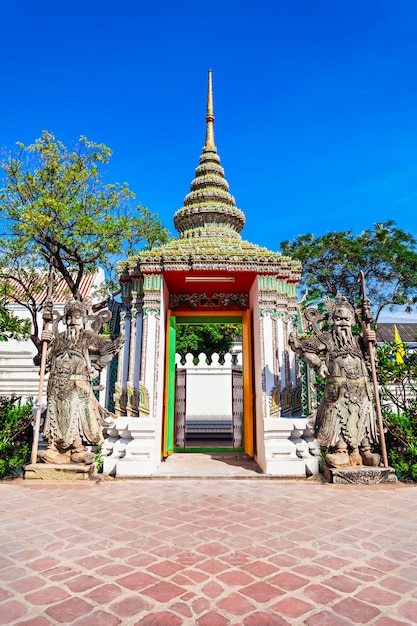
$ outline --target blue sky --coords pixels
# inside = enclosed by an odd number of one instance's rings
[[[33,142],[46,128],[69,146],[82,134],[91,140],[108,144],[114,153],[106,174],[107,182],[128,182],[140,202],[158,215],[174,235],[172,217],[187,195],[204,141],[207,70],[213,68],[216,145],[233,195],[248,219],[242,237],[276,251],[280,242],[306,232],[320,233],[351,228],[356,232],[393,218],[399,226],[417,236],[417,36],[417,2],[413,0],[213,0],[206,2],[155,0],[74,0],[70,2],[43,0],[2,0],[0,4],[0,41],[2,65],[2,95],[0,99],[0,146],[12,147],[16,141]]]

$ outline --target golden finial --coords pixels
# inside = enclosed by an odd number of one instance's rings
[[[208,87],[207,104],[206,127],[206,138],[205,147],[210,148],[215,148],[214,139],[214,114],[213,103],[212,80],[212,71],[210,68],[208,71]]]

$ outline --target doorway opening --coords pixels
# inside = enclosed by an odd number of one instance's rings
[[[164,457],[174,452],[244,452],[253,457],[253,431],[250,351],[248,355],[250,333],[249,322],[249,312],[241,314],[230,312],[208,315],[203,312],[185,313],[169,314],[168,334],[164,434]]]

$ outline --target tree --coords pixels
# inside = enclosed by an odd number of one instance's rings
[[[340,294],[346,296],[353,305],[357,303],[359,296],[358,275],[360,270],[364,271],[367,287],[368,297],[374,308],[376,321],[383,308],[405,305],[408,312],[417,301],[417,241],[412,235],[396,227],[395,221],[374,224],[373,228],[362,231],[359,235],[354,235],[352,229],[340,232],[333,232],[317,237],[311,234],[301,235],[293,241],[285,241],[280,244],[281,250],[284,254],[302,262],[303,271],[302,278],[304,286],[313,292],[318,292],[319,296]]]
[[[63,279],[73,297],[82,299],[79,289],[82,276],[96,271],[99,266],[104,267],[109,276],[108,287],[115,289],[114,271],[115,263],[122,253],[127,255],[138,246],[151,247],[167,240],[167,231],[152,213],[142,206],[133,207],[134,195],[127,184],[103,184],[101,170],[109,161],[112,152],[106,145],[91,142],[81,135],[73,149],[69,150],[49,132],[44,131],[39,139],[32,145],[17,144],[17,150],[6,155],[1,164],[4,173],[3,186],[0,190],[0,214],[5,228],[1,236],[2,250],[0,254],[0,281],[7,286],[9,299],[19,300],[31,313],[34,329],[31,340],[37,341],[36,314],[39,308],[38,295],[44,289],[47,266],[51,263]]]
[[[213,353],[216,352],[222,357],[232,348],[235,338],[241,335],[241,324],[182,324],[177,326],[176,343],[176,352],[180,354],[183,359],[187,353],[191,353],[196,359],[200,353],[204,353],[210,359]]]

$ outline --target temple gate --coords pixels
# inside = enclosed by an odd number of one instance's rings
[[[299,262],[243,240],[240,234],[246,219],[230,194],[214,141],[214,123],[211,70],[209,71],[205,144],[190,192],[173,218],[179,237],[158,248],[140,253],[120,264],[120,280],[122,291],[122,328],[126,336],[124,351],[120,356],[115,400],[117,419],[113,428],[109,429],[105,445],[104,471],[117,476],[137,476],[152,475],[164,457],[174,453],[185,441],[185,396],[176,394],[180,374],[175,364],[175,341],[177,319],[239,320],[242,324],[242,354],[241,395],[233,400],[232,417],[243,409],[243,433],[237,428],[233,438],[247,455],[253,457],[266,474],[282,476],[305,476],[318,471],[318,448],[306,420],[301,415],[301,384],[297,357],[288,349],[288,336],[298,319],[296,286],[300,275]]]

